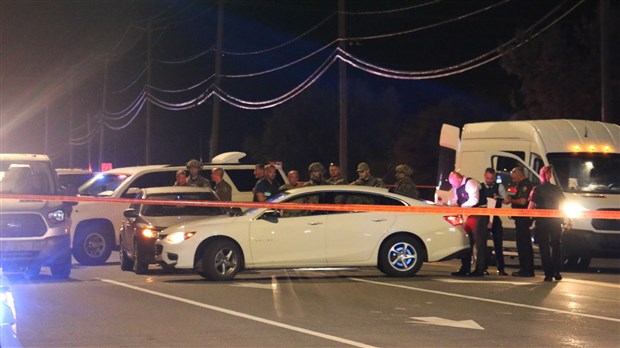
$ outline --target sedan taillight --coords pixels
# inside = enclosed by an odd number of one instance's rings
[[[443,216],[444,220],[445,220],[454,226],[461,225],[463,224],[463,219],[462,215],[449,215],[447,216]]]

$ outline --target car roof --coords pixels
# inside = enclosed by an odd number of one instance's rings
[[[67,174],[96,174],[96,172],[89,171],[88,169],[72,168],[56,168],[56,172],[60,175]]]
[[[195,192],[199,193],[208,192],[215,192],[210,188],[206,187],[184,186],[167,186],[165,187],[158,187],[146,188],[142,189],[143,195],[159,194],[164,193],[190,193]]]

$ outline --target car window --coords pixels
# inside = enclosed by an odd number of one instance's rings
[[[353,192],[348,192],[345,191],[341,192],[334,192],[330,193],[328,200],[332,200],[333,204],[353,204],[355,205],[360,204],[383,205],[391,205],[402,206],[406,205],[403,201],[389,197],[369,193]],[[331,212],[334,213],[343,213],[341,212]]]
[[[329,203],[325,201],[325,193],[313,193],[294,197],[293,199],[285,201],[288,203],[310,204]],[[302,210],[282,210],[281,216],[285,218],[288,217],[294,217],[316,215],[321,215],[329,213],[329,211],[313,210],[304,209]]]
[[[169,171],[162,171],[146,173],[141,175],[134,180],[125,190],[122,195],[122,197],[126,197],[127,190],[130,188],[148,188],[153,187],[172,186],[176,179],[176,171],[173,170]]]
[[[219,207],[199,206],[177,205],[154,205],[144,204],[141,209],[141,214],[145,216],[210,216],[226,214],[226,210]],[[192,192],[188,193],[170,193],[152,194],[146,197],[147,200],[151,200],[190,201],[218,201],[217,196],[212,192]]]

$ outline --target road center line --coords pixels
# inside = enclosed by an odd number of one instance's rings
[[[568,311],[530,305],[509,302],[472,296],[458,294],[434,290],[424,289],[401,285],[374,281],[356,278],[348,278],[354,281],[362,282],[372,284],[392,287],[410,290],[435,294],[441,295],[461,298],[498,304],[544,311],[570,315],[615,322],[620,322],[620,319],[582,313],[577,313]]]
[[[367,348],[376,348],[373,346],[335,336],[314,331],[306,329],[251,315],[215,306],[210,305],[187,299],[150,290],[108,279],[99,279],[102,281],[111,284],[139,291],[153,295],[184,303],[211,310],[234,316],[289,330],[298,332],[352,346]]]

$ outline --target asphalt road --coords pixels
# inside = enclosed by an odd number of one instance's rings
[[[45,270],[37,280],[27,280],[17,275],[11,276],[18,317],[17,333],[25,347],[74,347],[97,346],[133,347],[212,347],[433,347],[437,346],[512,347],[566,346],[583,347],[618,347],[620,340],[620,260],[594,260],[590,271],[578,273],[564,272],[564,281],[543,283],[541,270],[535,278],[520,278],[493,276],[471,279],[450,277],[449,272],[457,268],[457,261],[425,264],[417,277],[404,279],[388,278],[375,269],[304,270],[273,270],[241,273],[233,282],[208,282],[192,272],[165,274],[157,267],[152,267],[149,276],[120,271],[119,263],[111,262],[104,266],[86,267],[75,264],[69,281],[54,281]]]

